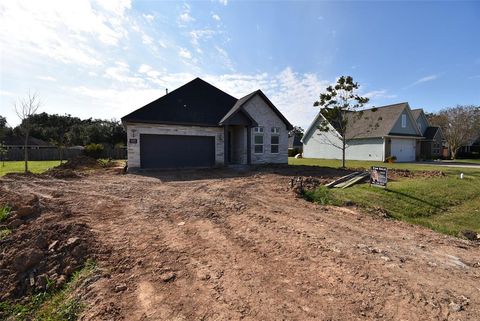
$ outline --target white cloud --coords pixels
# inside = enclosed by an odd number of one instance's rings
[[[85,65],[101,65],[100,54],[97,50],[98,45],[111,46],[117,46],[127,33],[122,21],[125,11],[132,7],[129,0],[92,1],[82,0],[73,1],[51,0],[49,1],[5,1],[0,4],[0,18],[2,25],[0,32],[0,41],[2,45],[2,51],[12,55],[9,59],[16,60],[20,59],[29,60],[39,56],[45,56],[66,63],[73,63]]]
[[[143,74],[147,76],[149,80],[155,82],[156,84],[161,74],[159,71],[154,70],[151,66],[144,64],[143,64],[139,67],[138,72]]]
[[[192,22],[196,20],[191,16],[189,12],[185,12],[181,14],[180,15],[179,17],[180,21],[185,22]]]
[[[146,34],[142,34],[142,43],[148,45],[149,45],[153,44],[153,38],[149,36]]]
[[[122,17],[126,9],[130,9],[131,7],[131,0],[96,0],[96,1],[100,6],[109,11],[113,12]]]
[[[219,0],[217,1],[225,6],[228,4],[228,0]]]
[[[56,78],[49,76],[37,76],[37,79],[48,81],[56,82],[57,80]]]
[[[409,86],[412,86],[423,83],[435,80],[436,79],[440,76],[439,75],[433,74],[434,75],[429,75],[421,78],[417,80]]]
[[[158,43],[162,48],[167,48],[167,46],[165,42],[161,40],[159,40]]]
[[[184,48],[180,48],[179,52],[178,53],[182,58],[191,59],[192,57],[192,56],[191,52]]]
[[[155,19],[154,15],[150,14],[142,14],[142,15],[147,21],[151,22]]]
[[[178,18],[180,28],[181,27],[185,27],[186,24],[195,21],[195,18],[191,16],[190,11],[190,5],[189,5],[186,3],[185,2],[182,9],[182,13],[180,14]]]
[[[231,60],[227,51],[224,49],[218,46],[215,46],[215,48],[218,54],[218,57],[221,61],[224,67],[232,71],[234,70],[233,62]]]
[[[213,30],[209,29],[201,29],[197,30],[193,30],[189,32],[192,44],[195,45],[195,46],[199,44],[199,40],[203,39],[207,39],[212,37],[212,36],[216,34],[217,33]]]
[[[111,119],[114,114],[116,119],[118,119],[135,109],[139,108],[156,99],[165,93],[161,91],[163,90],[147,88],[141,89],[137,88],[117,89],[110,88],[106,89],[96,87],[92,88],[81,86],[79,87],[69,88],[68,91],[77,96],[83,97],[89,101],[93,107],[90,108],[96,108],[96,112],[95,117]]]
[[[221,19],[219,15],[217,14],[212,14],[212,19],[214,19],[216,21],[220,21]]]
[[[385,90],[373,90],[375,91],[371,91],[361,95],[365,97],[366,97],[372,100],[372,99],[376,99],[395,98],[398,96],[393,94],[387,94],[389,93]]]
[[[103,76],[120,84],[125,84],[129,86],[134,86],[140,88],[145,88],[146,86],[144,79],[140,77],[132,76],[129,66],[126,62],[122,61],[117,61],[115,65],[106,69]]]

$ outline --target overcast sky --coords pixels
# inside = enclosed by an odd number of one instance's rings
[[[1,49],[0,114],[6,116],[10,125],[19,124],[11,105],[16,98],[24,96],[29,90],[37,92],[43,101],[42,110],[50,113],[69,114],[83,118],[119,118],[164,94],[166,88],[172,90],[198,76],[238,98],[261,88],[293,124],[307,127],[317,111],[312,105],[322,90],[340,75],[351,75],[361,84],[361,93],[369,97],[373,106],[408,101],[412,108],[421,107],[430,111],[457,104],[480,104],[480,2],[457,1],[453,2],[378,2],[345,2],[203,1],[181,2],[113,0],[103,1],[32,0],[28,1],[3,1],[0,5],[0,43]]]

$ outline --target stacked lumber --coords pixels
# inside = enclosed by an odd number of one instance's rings
[[[326,187],[331,188],[343,188],[341,189],[347,188],[357,183],[360,183],[367,179],[370,175],[370,173],[368,172],[354,172],[325,185]]]

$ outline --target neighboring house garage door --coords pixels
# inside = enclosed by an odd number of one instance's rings
[[[395,139],[391,138],[391,155],[396,157],[398,162],[404,162],[415,161],[416,144],[414,139]]]
[[[215,158],[215,137],[211,136],[196,136],[140,134],[140,157],[141,168],[170,168],[193,167],[210,167],[214,166]]]

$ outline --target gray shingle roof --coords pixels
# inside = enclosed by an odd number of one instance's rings
[[[413,118],[416,120],[417,120],[423,110],[420,107],[419,109],[415,109],[411,110]]]
[[[359,112],[352,112],[347,115],[349,122],[346,134],[347,139],[371,138],[387,136],[403,111],[409,104],[405,102],[396,104],[363,110],[360,118],[358,115]],[[334,123],[331,124],[336,127]]]

